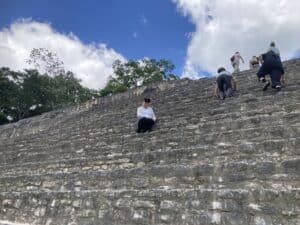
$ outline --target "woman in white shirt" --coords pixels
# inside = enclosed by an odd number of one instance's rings
[[[239,73],[240,71],[240,61],[241,59],[242,63],[244,63],[244,59],[243,58],[240,54],[241,53],[237,52],[231,57],[230,61],[231,59],[231,63],[234,70],[234,73]]]
[[[142,106],[138,107],[137,112],[137,116],[139,120],[138,122],[138,126],[137,133],[143,133],[148,131],[149,132],[151,131],[154,124],[156,120],[156,117],[153,110],[149,105],[151,101],[150,99],[146,98],[145,98],[142,104]]]

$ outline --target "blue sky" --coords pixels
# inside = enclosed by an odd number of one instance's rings
[[[217,69],[221,66],[232,72],[230,58],[236,51],[240,51],[246,63],[241,65],[242,70],[248,69],[251,57],[265,52],[271,41],[275,41],[283,60],[299,57],[300,42],[300,16],[299,12],[300,4],[299,0],[284,1],[280,0],[178,0],[15,0],[0,0],[0,66],[7,66],[14,70],[21,70],[28,67],[26,61],[32,49],[42,47],[56,53],[65,63],[65,68],[72,71],[81,79],[84,86],[97,89],[104,87],[113,71],[112,64],[116,59],[131,59],[138,60],[145,57],[171,60],[176,66],[175,74],[193,79],[205,76],[215,75]]]
[[[0,29],[8,26],[19,18],[31,18],[36,21],[51,23],[52,27],[59,32],[64,33],[73,32],[83,43],[105,43],[128,59],[139,59],[144,57],[157,58],[155,59],[165,58],[171,60],[176,66],[175,74],[181,74],[185,61],[186,48],[187,48],[189,41],[187,34],[195,30],[194,25],[176,9],[176,5],[168,0],[110,0],[104,1],[86,0],[82,1],[76,0],[28,0],[24,1],[16,0],[0,0]]]

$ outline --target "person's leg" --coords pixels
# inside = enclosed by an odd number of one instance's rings
[[[233,68],[234,70],[235,68],[235,63],[233,61],[231,64]]]
[[[225,89],[226,97],[231,97],[233,96],[232,83],[232,79],[234,79],[230,76],[226,76],[225,79]]]
[[[259,81],[263,82],[267,81],[265,79],[265,77],[268,73],[266,71],[264,66],[262,65],[257,73],[257,78],[258,76]]]
[[[220,90],[219,95],[220,99],[223,100],[225,99],[225,92],[221,91]]]
[[[274,88],[278,90],[278,91],[281,90],[281,80],[282,72],[280,70],[276,69],[275,69],[271,71],[270,75],[272,84],[272,88]]]
[[[233,89],[233,91],[237,91],[237,80],[236,76],[232,76],[231,84]]]
[[[138,126],[136,131],[137,133],[141,133],[142,125],[143,121],[142,123],[142,119],[139,119],[138,122],[137,126]]]
[[[233,63],[233,70],[234,68],[233,73],[237,73],[238,72],[237,69],[237,64],[235,63]]]
[[[285,76],[283,74],[281,77],[281,84],[284,85],[286,84]]]
[[[265,77],[269,72],[264,64],[263,64],[260,68],[258,72],[257,71],[257,76],[260,82],[264,83],[263,91],[266,91],[270,85],[270,83],[268,80],[267,82]]]
[[[235,73],[239,73],[240,72],[239,65],[239,61],[235,61],[233,64],[234,71],[232,72]]]
[[[150,131],[149,132],[151,131],[154,124],[154,121],[151,119],[148,118],[146,119],[145,120],[144,132]]]
[[[220,76],[219,76],[217,80],[217,83],[219,91],[219,96],[221,99],[222,101],[225,97],[224,88],[225,81],[224,83],[224,75]]]
[[[138,126],[137,133],[145,132],[146,125],[147,121],[146,120],[148,119],[144,118],[141,118],[138,122]]]
[[[148,125],[147,129],[148,127],[147,131],[150,132],[151,132],[153,127],[155,123],[154,120],[150,119],[148,119]]]

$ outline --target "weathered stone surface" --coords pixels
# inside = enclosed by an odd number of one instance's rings
[[[215,80],[208,78],[193,81],[188,79],[154,84],[114,96],[98,99],[79,106],[59,110],[0,127],[0,224],[63,225],[206,225],[300,225],[300,91],[300,59],[285,62],[287,85],[278,93],[272,90],[263,93],[255,75],[255,70],[247,71],[238,74],[239,88],[235,98],[220,101],[212,97],[211,88]],[[152,97],[153,106],[159,119],[153,132],[139,135],[135,133],[136,118],[136,108],[144,96]]]

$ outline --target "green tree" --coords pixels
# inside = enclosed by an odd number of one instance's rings
[[[100,91],[101,96],[113,95],[114,94],[124,92],[127,90],[127,87],[123,84],[120,82],[119,82],[115,79],[110,79],[107,84],[105,88]]]
[[[52,87],[53,85],[52,90],[54,90],[53,95],[55,100],[54,105],[59,106],[64,106],[70,104],[80,103],[85,102],[95,97],[99,96],[99,93],[97,91],[93,90],[83,87],[80,83],[81,81],[75,77],[73,73],[69,71],[65,74],[62,74],[54,77],[53,80]]]
[[[9,121],[6,116],[5,113],[1,112],[0,113],[0,125],[2,125],[8,123]]]
[[[21,87],[21,94],[19,97],[20,100],[19,105],[20,111],[22,112],[21,117],[22,118],[28,117],[40,114],[40,113],[52,110],[53,106],[54,98],[53,93],[52,95],[53,90],[51,87],[52,78],[47,75],[40,75],[37,70],[26,70],[23,76],[23,81]]]
[[[21,94],[21,89],[20,85],[23,77],[21,73],[10,71],[9,68],[0,68],[0,108],[1,120],[0,124],[5,123],[3,122],[8,122],[8,116],[9,116],[14,119],[12,120],[16,120],[20,117],[18,109],[18,105],[20,101],[19,97]]]
[[[95,97],[100,96],[98,92],[84,87],[80,84],[80,80],[76,79],[73,73],[69,72],[55,76],[49,76],[46,74],[42,75],[36,70],[26,70],[23,72],[17,72],[11,71],[7,68],[0,68],[0,124],[4,124],[12,120],[12,122],[28,117],[36,115],[58,108],[79,103],[85,102]]]
[[[104,96],[117,93],[126,91],[127,89],[136,87],[140,84],[147,84],[164,80],[173,79],[178,78],[173,74],[171,73],[175,67],[170,61],[162,59],[163,60],[148,59],[144,59],[139,61],[130,60],[126,62],[121,62],[120,60],[116,60],[113,65],[114,75],[110,78],[108,83],[105,88],[101,91],[101,95]]]
[[[59,75],[65,73],[64,64],[62,60],[57,56],[57,54],[52,52],[45,48],[36,48],[32,49],[28,60],[26,60],[27,63],[34,66],[34,68],[42,72],[43,73],[53,76]]]

